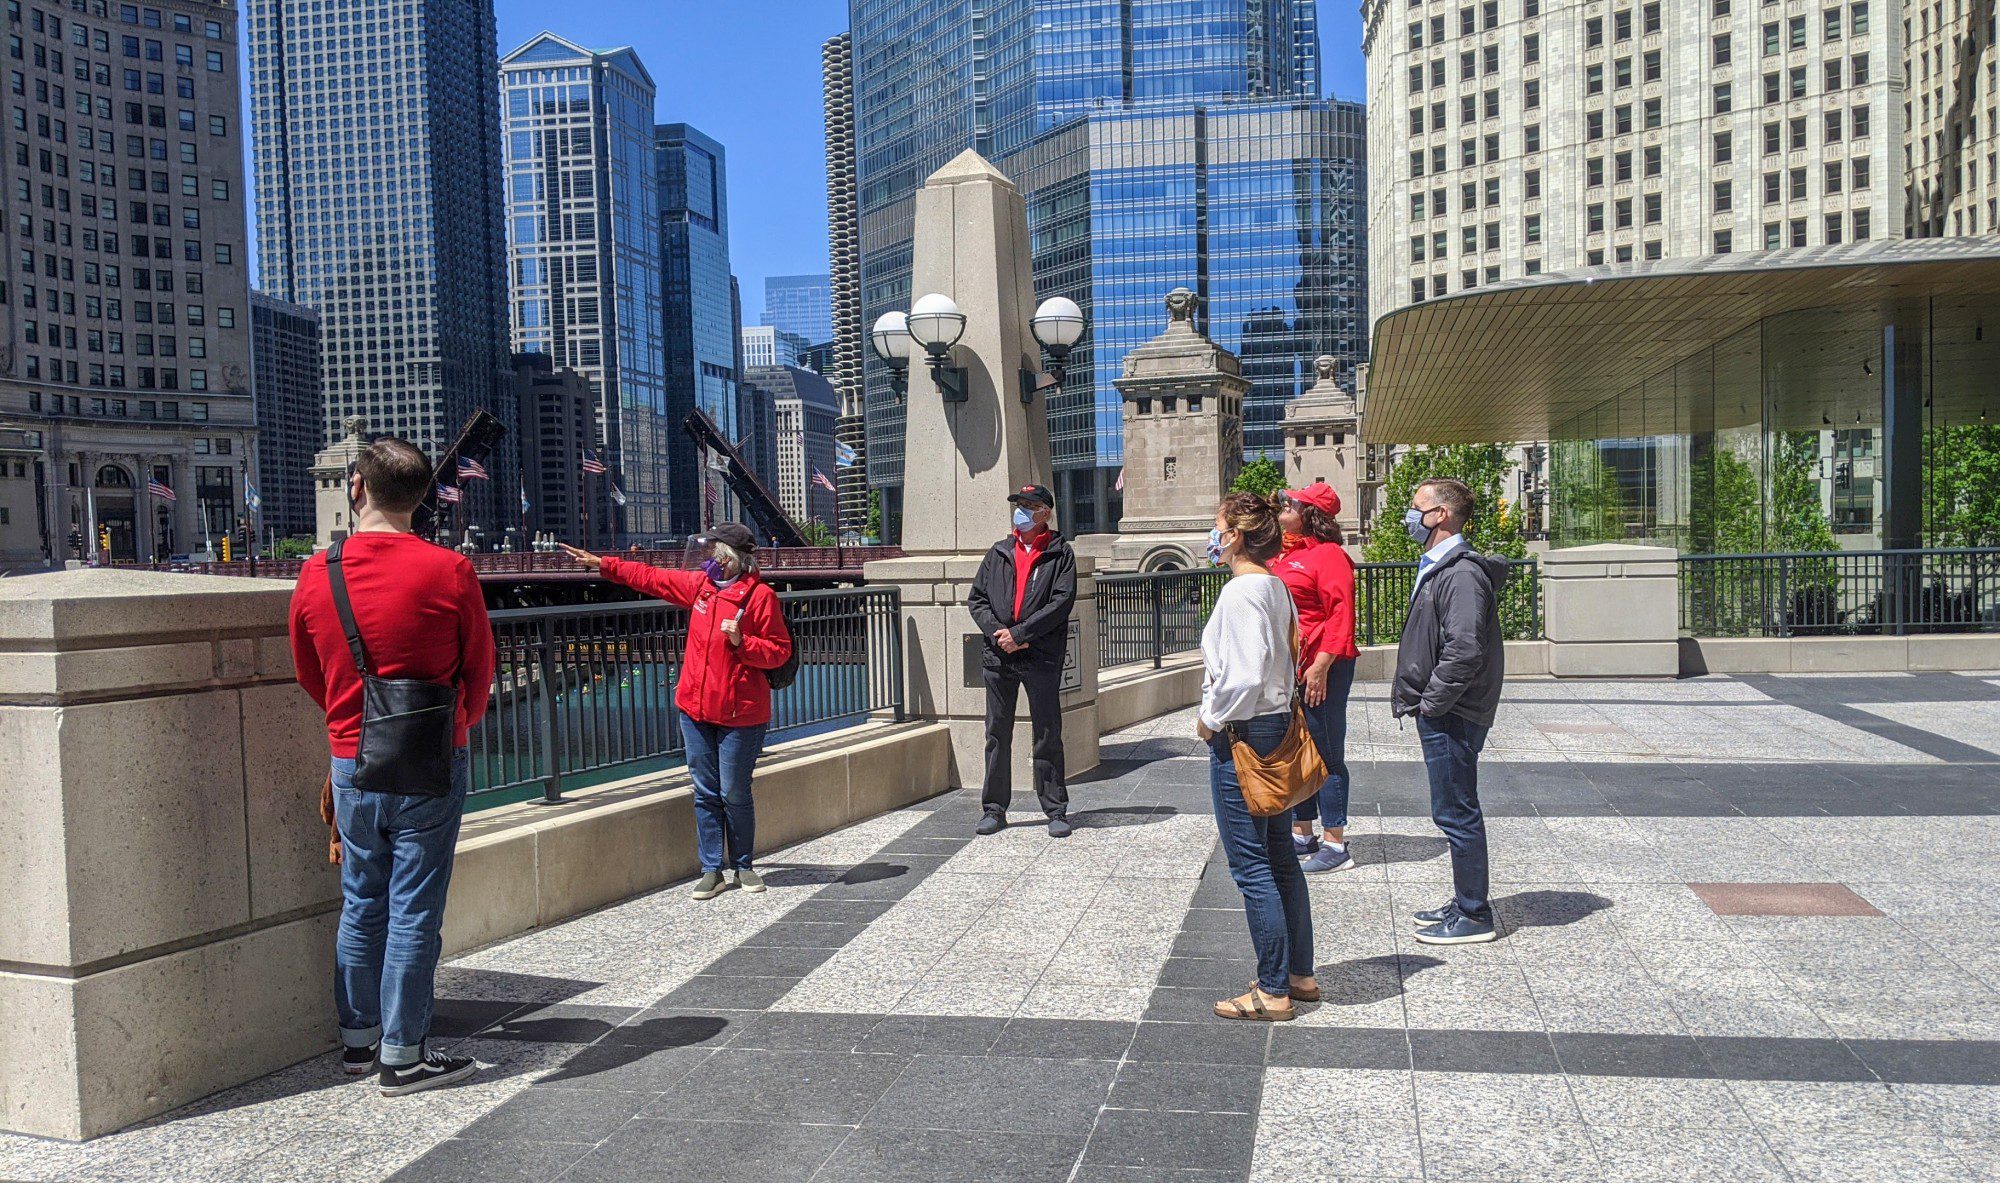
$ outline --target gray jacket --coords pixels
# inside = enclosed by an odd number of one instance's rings
[[[1454,714],[1478,725],[1490,727],[1495,721],[1504,675],[1504,650],[1496,598],[1512,572],[1505,559],[1480,554],[1461,544],[1419,583],[1400,641],[1391,698],[1392,714],[1398,718],[1413,714],[1436,718]]]

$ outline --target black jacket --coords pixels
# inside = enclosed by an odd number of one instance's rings
[[[1003,656],[992,638],[1003,628],[1011,629],[1015,641],[1028,644],[1028,651],[1010,656],[1060,661],[1066,647],[1067,628],[1076,598],[1075,558],[1068,541],[1052,530],[1050,542],[1030,573],[1019,620],[1014,619],[1015,575],[1015,539],[1011,534],[999,542],[984,556],[966,603],[972,617],[987,638],[989,656]]]
[[[1490,727],[1495,721],[1504,675],[1504,650],[1496,598],[1512,572],[1505,559],[1480,554],[1464,544],[1452,551],[1418,586],[1401,638],[1391,696],[1392,713],[1396,718],[1414,714],[1435,718],[1454,714],[1478,725]]]

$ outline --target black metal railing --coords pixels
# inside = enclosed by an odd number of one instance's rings
[[[1166,656],[1199,648],[1201,631],[1228,573],[1222,567],[1099,576],[1096,586],[1100,668],[1147,661],[1158,669]]]
[[[481,807],[534,797],[556,802],[566,790],[667,766],[683,755],[679,715],[672,702],[686,635],[686,612],[657,601],[605,605],[509,610],[492,613],[498,660],[492,704],[471,733],[474,801]],[[879,712],[901,720],[904,703],[899,594],[893,587],[780,593],[801,661],[795,682],[774,695],[771,740],[790,739],[823,732]]]
[[[1705,637],[1795,637],[2000,631],[2000,549],[1913,550],[1682,556],[1679,562],[1680,624],[1683,634]]]
[[[1418,563],[1364,563],[1356,565],[1355,611],[1356,642],[1361,646],[1393,644],[1399,642],[1415,587]],[[1503,640],[1539,640],[1544,634],[1539,564],[1533,559],[1509,560],[1510,575],[1498,595]]]
[[[1097,581],[1099,658],[1102,668],[1147,661],[1158,668],[1165,657],[1199,648],[1201,630],[1228,573],[1220,568],[1101,576]],[[1356,565],[1355,610],[1356,638],[1359,645],[1393,644],[1398,641],[1407,615],[1417,570],[1416,563],[1379,563]],[[1499,595],[1503,636],[1509,640],[1534,640],[1543,637],[1541,582],[1536,560],[1511,560],[1511,577]]]

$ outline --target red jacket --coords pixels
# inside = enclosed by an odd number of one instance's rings
[[[1299,615],[1301,674],[1319,653],[1331,654],[1336,661],[1358,658],[1354,625],[1355,570],[1343,547],[1300,536],[1287,535],[1283,551],[1269,569],[1283,581],[1292,596]]]
[[[466,557],[411,534],[369,531],[350,535],[343,548],[343,566],[352,607],[373,673],[379,677],[458,685],[459,697],[454,743],[463,746],[471,726],[485,715],[495,668],[495,648],[490,622],[474,569]],[[334,606],[322,551],[307,562],[298,578],[290,608],[290,636],[297,681],[325,711],[330,749],[335,756],[353,758],[357,749],[362,707],[361,683]]]
[[[667,570],[628,560],[605,556],[600,570],[604,578],[689,610],[686,647],[676,689],[675,704],[697,722],[733,727],[768,724],[772,718],[771,689],[766,672],[786,663],[793,645],[775,593],[752,572],[723,587],[716,587],[703,572]],[[740,615],[741,647],[731,645],[718,625]]]

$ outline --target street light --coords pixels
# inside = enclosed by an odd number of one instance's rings
[[[907,369],[913,345],[907,314],[899,310],[882,313],[873,325],[870,336],[871,346],[878,357],[890,367],[892,388],[899,403],[903,400],[907,389]]]
[[[951,365],[951,350],[963,335],[968,320],[949,296],[933,293],[916,300],[907,319],[907,330],[914,342],[924,347],[932,378],[938,387],[942,400],[948,402],[965,402],[968,397],[966,369]]]
[[[1024,403],[1032,402],[1033,394],[1046,386],[1051,390],[1060,388],[1066,377],[1065,364],[1073,347],[1083,334],[1086,324],[1085,316],[1079,306],[1069,298],[1056,296],[1042,302],[1031,319],[1030,326],[1034,336],[1051,360],[1046,384],[1040,375],[1023,375],[1021,395]]]

